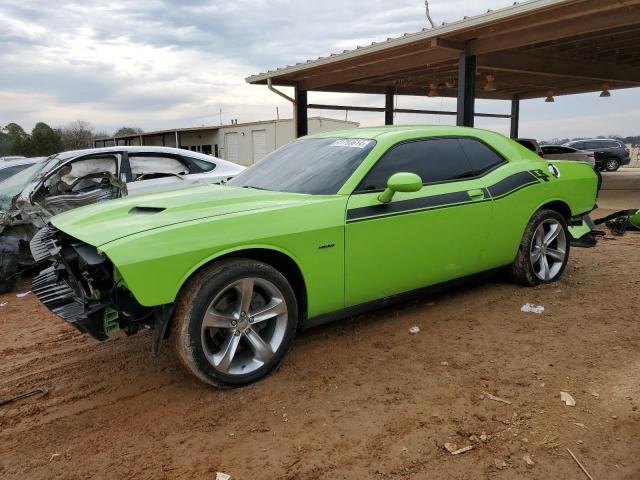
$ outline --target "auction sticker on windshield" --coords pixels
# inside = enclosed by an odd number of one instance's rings
[[[334,147],[344,147],[364,149],[371,143],[371,140],[363,139],[338,139],[329,146]]]

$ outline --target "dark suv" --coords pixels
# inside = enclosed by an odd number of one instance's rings
[[[586,139],[568,142],[563,145],[582,150],[592,151],[595,155],[596,168],[612,172],[617,170],[622,165],[628,165],[630,162],[630,155],[628,150],[622,141],[611,139]]]

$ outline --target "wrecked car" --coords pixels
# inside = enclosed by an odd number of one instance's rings
[[[427,287],[498,268],[508,269],[516,282],[529,287],[559,280],[567,264],[570,248],[567,225],[582,222],[582,216],[594,208],[598,179],[588,163],[572,161],[547,161],[508,138],[493,132],[462,127],[410,126],[367,128],[310,135],[280,148],[226,183],[127,198],[74,210],[55,217],[31,241],[32,256],[43,264],[31,288],[48,308],[81,331],[104,341],[120,330],[129,335],[151,327],[153,352],[169,336],[183,365],[200,380],[216,386],[237,386],[260,380],[278,364],[292,344],[296,331],[387,305],[422,292]]]
[[[207,155],[176,148],[119,146],[66,152],[54,155],[19,172],[0,183],[0,294],[14,289],[19,279],[20,270],[33,263],[28,244],[35,232],[44,226],[50,217],[73,208],[144,192],[183,187],[196,183],[210,183],[228,180],[243,170],[242,166]]]

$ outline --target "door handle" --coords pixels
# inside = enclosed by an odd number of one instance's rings
[[[482,189],[475,189],[467,192],[467,193],[471,200],[480,200],[484,199],[485,195],[484,190]]]

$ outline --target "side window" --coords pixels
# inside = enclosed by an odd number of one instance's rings
[[[207,172],[211,171],[215,169],[217,165],[213,162],[206,161],[192,157],[187,157],[187,160],[193,163],[197,168],[199,172],[190,172],[195,173]]]
[[[408,172],[418,174],[424,183],[434,183],[461,179],[474,176],[471,166],[457,138],[443,138],[413,141],[399,144],[391,148],[372,168],[358,187],[356,191],[372,191],[385,189],[390,176],[399,172]]]
[[[180,160],[172,156],[168,156],[157,154],[130,154],[128,158],[132,177],[132,181],[139,181],[167,177],[186,175],[190,173],[188,166]]]
[[[117,160],[115,156],[95,156],[97,157],[84,158],[71,162],[63,166],[45,180],[44,185],[46,193],[52,195],[80,192],[98,188],[105,189],[109,189],[119,183],[117,176]]]
[[[506,161],[496,152],[482,142],[478,140],[470,138],[460,138],[459,140],[465,153],[466,153],[472,168],[475,175],[482,175],[490,170],[503,163]]]
[[[570,147],[581,150],[582,149],[586,149],[587,147],[585,143],[586,142],[578,142],[570,144]]]

